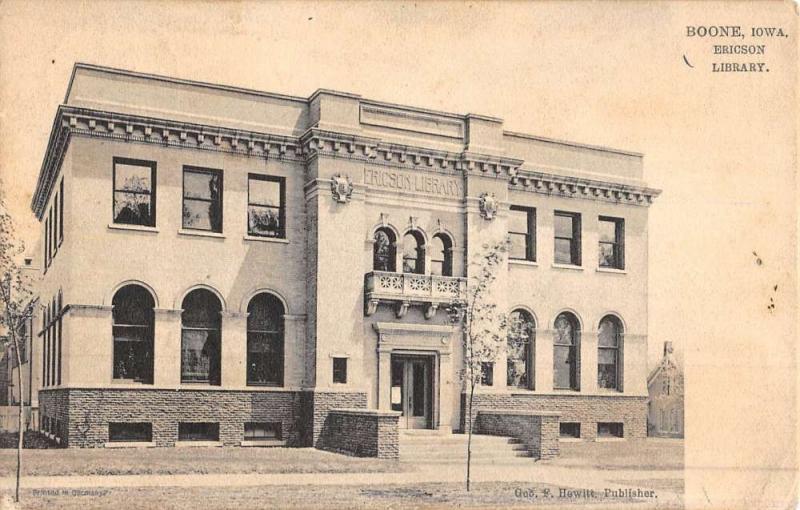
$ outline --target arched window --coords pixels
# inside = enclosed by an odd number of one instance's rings
[[[141,286],[132,284],[120,288],[115,294],[112,300],[113,362],[113,379],[131,380],[148,384],[153,384],[153,376],[154,300],[150,292]]]
[[[247,332],[247,385],[261,385],[282,386],[284,369],[284,334],[283,321],[284,309],[280,300],[273,295],[266,293],[260,293],[253,297],[248,305]]]
[[[405,234],[403,241],[403,273],[409,273],[424,274],[424,239],[420,233],[412,230]]]
[[[580,390],[579,373],[580,332],[577,318],[571,313],[565,312],[558,315],[554,324],[554,389]]]
[[[598,330],[598,388],[620,390],[620,353],[622,330],[622,326],[620,320],[616,317],[610,315],[603,318],[600,322]]]
[[[509,332],[507,340],[507,386],[526,389],[534,389],[534,379],[535,327],[533,317],[525,310],[519,309],[511,312]]]
[[[207,383],[213,385],[220,385],[221,331],[221,303],[215,294],[205,289],[196,289],[187,294],[182,304],[181,382],[185,383],[198,382]]]
[[[431,244],[431,275],[452,276],[452,243],[448,235],[438,234],[433,237]]]
[[[394,234],[389,228],[379,228],[375,233],[374,237],[373,256],[373,269],[377,271],[383,271],[392,272],[396,271],[396,239]]]

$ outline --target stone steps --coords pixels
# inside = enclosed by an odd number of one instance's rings
[[[468,436],[460,434],[453,434],[441,435],[420,433],[416,432],[400,432],[400,461],[415,463],[466,463]],[[478,464],[530,464],[532,455],[520,441],[507,437],[482,435],[474,434],[472,440],[472,461]]]

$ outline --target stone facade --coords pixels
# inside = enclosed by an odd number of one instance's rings
[[[386,411],[343,409],[331,409],[318,442],[319,448],[361,457],[373,457],[394,460],[399,458],[399,441],[398,424],[399,412]]]
[[[527,310],[534,323],[527,386],[521,390],[507,383],[508,356],[503,351],[493,360],[494,384],[479,389],[476,407],[560,411],[562,421],[581,422],[584,439],[593,439],[597,422],[624,423],[626,437],[644,436],[647,338],[648,208],[660,191],[645,186],[641,154],[510,132],[497,117],[439,112],[369,100],[356,95],[322,89],[307,97],[293,97],[78,64],[56,116],[31,207],[42,224],[44,253],[39,294],[43,310],[30,370],[41,380],[42,420],[54,423],[69,446],[98,446],[106,443],[109,421],[148,417],[157,446],[175,444],[175,424],[185,420],[218,420],[221,444],[238,444],[247,420],[279,421],[288,444],[319,445],[332,409],[400,410],[400,426],[436,429],[444,433],[464,426],[461,329],[447,325],[446,305],[464,294],[484,245],[494,244],[520,226],[515,211],[528,210],[524,255],[503,262],[490,296],[500,310]],[[148,355],[140,354],[153,368],[145,379],[120,375],[117,349],[114,298],[129,285],[149,294]],[[184,322],[186,296],[198,290],[213,296],[214,348],[215,376],[196,380],[183,373],[185,360],[200,357],[182,342],[197,339]],[[569,357],[576,392],[566,395],[555,383],[557,320],[561,313],[573,316],[577,342]],[[217,177],[213,228],[185,221],[202,210],[197,197],[186,196],[185,179],[199,170]],[[281,307],[271,338],[280,348],[254,349],[261,333],[248,327],[249,306],[265,294]],[[620,326],[613,392],[601,381],[601,322],[612,316]],[[117,195],[144,193],[118,187],[132,185],[150,191],[149,221],[118,218]],[[613,243],[625,264],[610,268],[597,261],[608,253],[608,234],[600,231],[609,217],[624,227]],[[579,219],[570,234],[577,258],[566,265],[557,254],[565,235],[556,226],[565,213]],[[251,226],[252,213],[270,207],[281,228],[264,237]],[[252,203],[255,181],[281,183],[268,205]],[[281,357],[282,367],[269,364],[270,380],[252,379],[254,363],[264,363],[265,353]],[[134,184],[116,181],[117,163],[138,168]]]

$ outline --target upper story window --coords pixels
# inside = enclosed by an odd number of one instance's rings
[[[280,238],[285,238],[285,179],[277,177],[253,174],[248,174],[248,234],[252,236]]]
[[[284,334],[283,321],[284,309],[280,300],[273,295],[266,293],[260,293],[253,297],[248,305],[247,330],[247,385],[263,385],[282,386],[284,379]]]
[[[221,368],[220,364],[221,352],[221,312],[222,308],[219,299],[211,291],[204,289],[196,289],[187,294],[182,303],[181,382],[203,382],[213,385],[219,385]]]
[[[509,216],[508,224],[509,236],[511,243],[509,257],[511,259],[536,261],[536,209],[517,206],[511,206]]]
[[[607,268],[624,269],[624,220],[620,218],[602,217],[599,217],[599,266]]]
[[[374,234],[373,255],[373,269],[377,271],[383,271],[392,272],[396,271],[396,239],[392,230],[388,228],[378,228]]]
[[[126,285],[117,291],[112,299],[113,335],[113,379],[126,379],[149,384],[153,383],[153,374],[154,300],[149,291],[138,285]]]
[[[156,220],[156,164],[152,162],[140,161],[121,158],[115,158],[113,165],[113,222],[119,224],[137,225],[154,227]]]
[[[565,312],[558,315],[554,323],[554,342],[553,351],[554,355],[553,384],[554,389],[566,389],[579,390],[580,386],[579,377],[579,365],[580,339],[579,324],[576,317],[572,313]]]
[[[620,389],[620,354],[622,330],[622,326],[620,320],[616,317],[610,315],[603,318],[599,324],[598,337],[598,387],[608,389]]]
[[[445,276],[453,276],[452,261],[452,242],[449,236],[442,234],[436,234],[433,238],[431,244],[431,259],[430,261],[431,267],[430,271],[432,275]]]
[[[507,342],[507,386],[526,389],[533,389],[534,376],[535,330],[534,320],[530,313],[525,310],[519,309],[510,313],[510,327]]]
[[[554,263],[581,266],[581,218],[580,214],[567,212],[556,211],[554,216],[555,244],[555,254]]]
[[[58,213],[59,219],[58,223],[59,227],[58,235],[59,239],[59,243],[63,241],[64,233],[64,200],[65,202],[64,193],[64,182],[63,177],[60,182],[59,193],[61,199],[59,203]]]
[[[403,241],[403,273],[409,273],[424,274],[425,270],[424,258],[425,254],[424,239],[420,232],[412,230],[405,234]]]
[[[184,167],[183,178],[183,218],[182,225],[184,229],[204,230],[218,233],[222,233],[223,207],[223,178],[221,170],[197,168],[193,167]]]

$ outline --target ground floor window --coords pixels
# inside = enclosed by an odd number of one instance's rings
[[[560,437],[565,438],[580,438],[580,423],[560,422]]]
[[[219,423],[199,422],[181,422],[179,425],[179,431],[178,436],[179,441],[219,441]]]
[[[483,386],[493,386],[493,376],[494,362],[481,362],[481,377],[480,384]]]
[[[597,437],[614,437],[623,438],[623,423],[614,423],[602,422],[597,424]]]
[[[342,358],[338,357],[333,359],[333,382],[340,384],[347,384],[347,358]]]
[[[109,442],[152,442],[152,423],[139,422],[141,423],[109,423]]]
[[[281,422],[249,422],[244,424],[244,436],[245,440],[281,440],[282,438]]]

